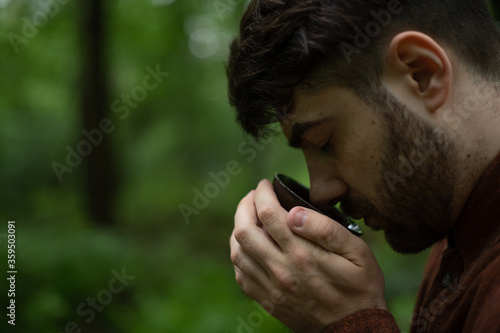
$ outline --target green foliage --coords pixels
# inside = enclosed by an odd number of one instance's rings
[[[18,266],[20,271],[17,282],[19,293],[15,297],[20,306],[16,328],[18,332],[39,331],[58,332],[63,331],[68,322],[75,322],[83,332],[225,332],[236,331],[238,317],[245,317],[258,309],[241,295],[233,279],[232,267],[220,253],[204,253],[186,245],[177,235],[165,233],[156,236],[131,234],[116,229],[99,231],[81,227],[54,229],[33,227],[18,231]],[[101,291],[109,288],[109,282],[114,276],[112,270],[121,272],[123,268],[133,278],[121,292],[114,294],[110,304],[99,303]],[[94,311],[95,319],[90,321],[88,298],[95,298],[102,307],[101,311]],[[270,332],[282,326],[275,321],[267,319],[262,332]]]

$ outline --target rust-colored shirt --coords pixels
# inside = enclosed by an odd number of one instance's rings
[[[469,198],[454,228],[447,238],[434,245],[425,267],[423,280],[419,291],[410,329],[411,333],[460,332],[489,333],[500,332],[500,158],[500,153],[481,178]],[[329,326],[323,333],[344,332],[400,332],[390,311],[380,310],[364,310],[351,315]]]

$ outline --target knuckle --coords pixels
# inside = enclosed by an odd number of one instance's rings
[[[244,227],[237,227],[239,228],[235,228],[233,233],[234,235],[234,237],[239,244],[244,244],[248,236],[248,230]]]
[[[333,237],[337,234],[339,225],[340,224],[332,222],[328,222],[319,225],[317,231],[317,238],[320,242],[325,243],[327,243],[331,241]]]
[[[359,245],[357,246],[353,246],[352,248],[352,252],[356,255],[361,258],[368,258],[371,251],[369,247],[367,246]]]
[[[241,208],[245,203],[245,198],[242,199],[238,202],[236,211],[240,210]]]
[[[234,266],[239,267],[239,266],[241,262],[241,255],[236,251],[232,251],[230,255],[231,262],[232,262]]]
[[[368,263],[372,260],[376,261],[376,260],[370,247],[365,242],[360,240],[360,239],[355,238],[353,241],[349,242],[349,250],[352,255],[359,258],[363,258],[363,262]]]
[[[245,208],[243,207],[247,205],[247,201],[245,199],[247,198],[242,198],[244,199],[240,200],[237,206],[235,215],[237,215],[240,210],[241,212],[241,210]]]
[[[298,270],[305,273],[309,273],[313,271],[314,271],[317,266],[317,262],[315,258],[312,256],[306,253],[305,253],[300,252],[295,254],[293,259],[294,263]]]
[[[298,279],[296,278],[292,275],[287,272],[281,271],[279,271],[275,276],[276,282],[277,284],[281,290],[289,291],[293,291],[297,289],[298,285]]]
[[[275,213],[275,211],[272,205],[266,204],[267,205],[263,205],[258,211],[258,217],[260,221],[268,221],[272,219]]]
[[[277,305],[283,304],[286,300],[287,298],[284,293],[280,290],[279,289],[275,289],[270,292],[270,301]]]

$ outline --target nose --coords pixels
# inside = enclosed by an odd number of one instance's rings
[[[349,193],[349,187],[340,177],[330,170],[320,170],[322,169],[308,167],[310,182],[310,199],[313,204],[319,208],[326,207],[332,207],[344,196]]]

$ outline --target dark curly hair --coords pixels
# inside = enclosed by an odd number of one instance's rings
[[[293,96],[296,88],[309,90],[335,84],[352,89],[362,99],[369,102],[374,98],[383,70],[384,48],[396,33],[407,30],[419,31],[450,47],[476,76],[486,79],[500,78],[500,37],[484,0],[252,0],[241,21],[239,34],[231,44],[227,72],[229,83],[229,101],[237,109],[237,119],[245,131],[256,138],[261,138],[272,132],[268,125],[277,122],[293,108]],[[359,43],[360,33],[365,35],[363,43]]]

